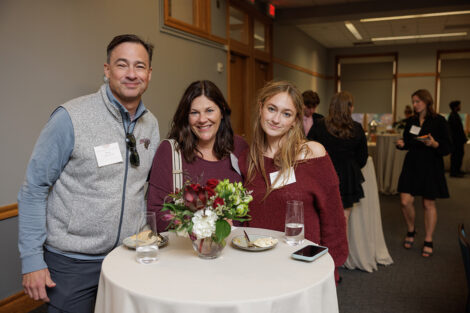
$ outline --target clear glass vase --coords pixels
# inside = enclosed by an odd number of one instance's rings
[[[222,251],[226,244],[224,239],[220,244],[216,242],[210,237],[207,238],[192,240],[192,245],[194,250],[197,252],[199,257],[205,259],[213,259],[219,257]]]

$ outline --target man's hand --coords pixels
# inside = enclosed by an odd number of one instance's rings
[[[23,280],[22,284],[26,294],[28,294],[32,299],[37,300],[41,300],[45,302],[50,302],[46,292],[46,286],[50,288],[57,286],[52,280],[49,272],[47,268],[45,268],[40,270],[28,273],[23,275]]]

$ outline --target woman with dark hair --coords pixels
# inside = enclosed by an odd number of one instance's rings
[[[353,110],[353,97],[348,91],[341,91],[333,96],[329,108],[329,115],[314,125],[308,135],[308,139],[317,141],[324,145],[332,160],[340,182],[340,190],[347,226],[353,204],[357,202],[365,196],[362,187],[364,180],[361,169],[366,164],[368,155],[367,142],[362,126],[353,120],[351,115]]]
[[[244,176],[246,189],[253,191],[253,200],[250,204],[250,210],[251,220],[248,226],[284,231],[285,227],[286,201],[291,200],[299,200],[303,202],[304,212],[304,229],[305,238],[322,245],[327,246],[336,266],[340,266],[346,261],[348,250],[344,220],[338,186],[339,182],[330,159],[322,145],[316,142],[307,141],[303,132],[302,118],[303,112],[303,103],[301,95],[297,88],[288,81],[268,82],[259,92],[257,100],[257,108],[253,136],[249,151],[245,151],[240,158],[240,168]],[[335,270],[336,280],[340,279]]]
[[[191,83],[184,93],[175,112],[168,137],[176,142],[176,153],[182,153],[182,168],[184,180],[189,180],[196,183],[205,184],[208,179],[228,179],[232,182],[238,182],[242,180],[240,175],[237,161],[240,153],[248,147],[245,141],[240,137],[233,134],[230,121],[230,115],[231,111],[221,92],[214,83],[204,80]],[[174,191],[173,180],[173,154],[171,145],[169,141],[162,141],[155,155],[149,181],[149,185],[147,205],[149,211],[156,211],[158,231],[163,231],[168,227],[168,222],[161,219],[162,214],[161,210],[166,197]]]
[[[407,226],[407,232],[404,242],[404,248],[410,249],[414,243],[414,239],[416,235],[414,200],[415,196],[422,196],[423,201],[425,233],[424,244],[422,251],[422,257],[430,257],[433,253],[433,234],[437,220],[437,212],[435,202],[435,198],[448,198],[449,196],[444,170],[443,156],[449,154],[451,142],[449,130],[445,118],[435,112],[433,106],[433,99],[428,90],[420,89],[412,94],[412,103],[415,113],[408,121],[403,134],[403,139],[397,140],[397,147],[408,151],[405,158],[397,189],[400,193],[401,207]]]

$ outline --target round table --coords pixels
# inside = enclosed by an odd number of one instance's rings
[[[406,154],[407,151],[396,149],[396,141],[401,137],[397,134],[382,134],[377,136],[377,183],[380,192],[387,195],[393,195],[398,193],[397,189],[399,177],[401,172]]]
[[[260,313],[267,312],[295,312],[299,313],[328,312],[339,312],[334,277],[334,263],[329,253],[312,262],[304,262],[291,259],[290,254],[301,247],[291,247],[282,241],[283,232],[255,228],[236,228],[227,239],[227,245],[219,258],[211,260],[200,259],[193,250],[190,239],[178,237],[174,233],[169,233],[169,245],[159,250],[159,258],[157,262],[147,265],[136,262],[134,251],[121,246],[113,250],[105,259],[102,266],[95,311],[99,313],[111,312],[115,313],[146,312],[198,313],[213,312],[221,313],[246,312]],[[279,242],[274,249],[258,252],[243,251],[235,248],[230,244],[233,237],[243,234],[243,229],[249,234],[261,234],[278,238]],[[311,242],[306,241],[302,246]]]

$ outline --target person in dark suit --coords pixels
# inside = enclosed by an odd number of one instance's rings
[[[320,102],[320,99],[317,93],[311,90],[304,91],[302,94],[304,105],[303,126],[305,135],[307,136],[313,124],[318,120],[323,118],[323,115],[315,113],[316,109]]]
[[[465,133],[459,113],[461,106],[461,101],[452,101],[449,105],[451,112],[448,119],[448,123],[450,128],[451,135],[453,142],[453,150],[451,154],[451,158],[450,177],[463,177],[465,173],[461,171],[461,167],[464,154],[464,145],[467,141],[467,137]]]

